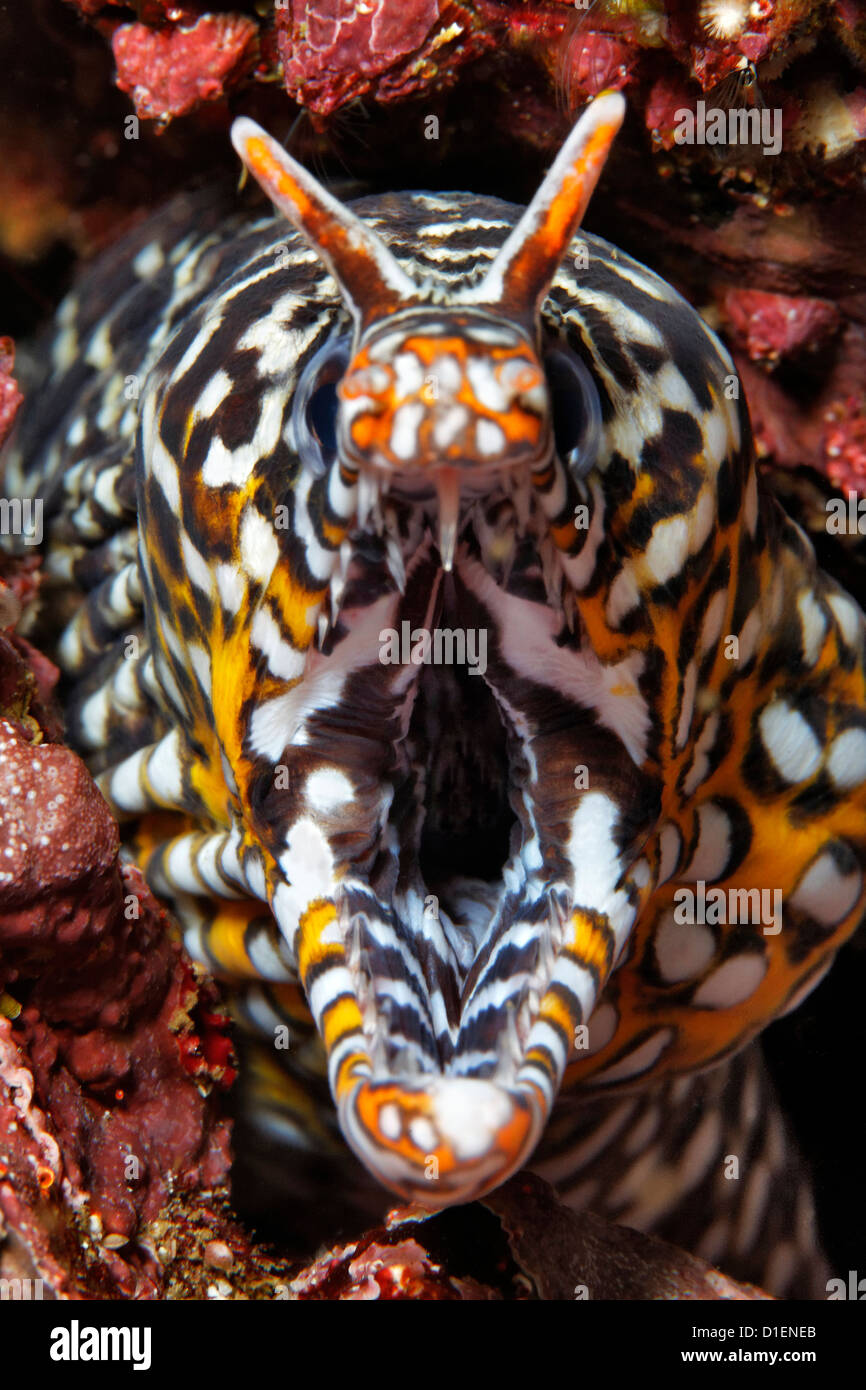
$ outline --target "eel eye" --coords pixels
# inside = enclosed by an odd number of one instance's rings
[[[561,460],[576,477],[584,477],[591,469],[597,456],[602,427],[601,410],[597,388],[587,368],[577,355],[566,348],[557,348],[545,353],[544,362],[550,396],[556,452]]]
[[[330,338],[305,366],[296,389],[292,409],[292,422],[299,455],[303,465],[316,476],[322,476],[332,464],[337,452],[337,432],[338,384],[346,371],[350,360],[350,335],[342,335]]]

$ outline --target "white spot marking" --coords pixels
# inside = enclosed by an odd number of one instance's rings
[[[675,922],[672,910],[663,916],[655,934],[654,947],[657,964],[662,976],[667,983],[677,983],[694,978],[703,972],[715,955],[716,947],[713,933],[704,924],[686,924]]]
[[[750,953],[736,956],[726,961],[710,974],[693,996],[692,1003],[694,1007],[725,1009],[741,1004],[753,994],[765,976],[768,963],[762,955]]]
[[[483,418],[478,421],[476,428],[476,435],[479,452],[482,456],[491,456],[501,453],[506,445],[506,437],[500,426],[489,419]]]
[[[817,769],[821,760],[821,747],[814,733],[802,714],[785,701],[775,700],[765,707],[759,718],[760,732],[768,754],[780,776],[790,783],[798,783],[811,777]]]
[[[703,880],[708,883],[724,877],[730,855],[730,842],[731,824],[729,818],[722,808],[711,801],[702,804],[698,809],[699,839],[691,861],[683,872],[682,877],[691,881]]]
[[[862,873],[858,868],[842,875],[831,853],[827,850],[816,858],[804,874],[789,900],[791,906],[807,914],[824,927],[834,926],[845,918],[855,906],[862,888]]]
[[[804,659],[809,666],[814,666],[818,661],[827,631],[826,619],[822,609],[811,590],[804,590],[799,596],[797,605],[801,621]]]
[[[468,1160],[482,1157],[491,1147],[498,1133],[512,1117],[513,1103],[507,1092],[497,1085],[477,1079],[450,1078],[432,1087],[436,1125],[442,1140],[452,1148],[458,1160]]]
[[[645,1039],[643,1043],[612,1066],[605,1069],[598,1073],[595,1079],[611,1082],[635,1076],[650,1069],[661,1056],[674,1037],[674,1030],[670,1028],[663,1028]]]
[[[425,413],[425,406],[419,402],[410,402],[399,407],[394,416],[391,440],[391,450],[397,458],[407,460],[417,452],[418,442],[418,429]]]
[[[866,730],[859,728],[850,728],[837,735],[831,744],[827,756],[827,769],[831,778],[840,789],[850,789],[866,780]]]
[[[323,815],[330,814],[342,808],[353,799],[354,789],[350,779],[338,769],[325,767],[316,770],[309,775],[304,786],[304,793],[307,804],[313,812]]]
[[[279,558],[279,545],[271,524],[252,505],[247,505],[244,510],[240,525],[240,557],[244,569],[251,579],[264,584],[268,583]]]

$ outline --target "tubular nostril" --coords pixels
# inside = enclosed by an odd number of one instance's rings
[[[543,381],[543,375],[540,369],[532,363],[518,358],[514,358],[507,361],[497,369],[497,375],[501,384],[505,390],[511,394],[523,394],[531,392],[541,385]]]
[[[530,1156],[546,1119],[546,1106],[536,1088],[510,1089],[490,1081],[457,1077],[432,1077],[422,1082],[364,1081],[339,1102],[340,1122],[347,1140],[363,1162],[382,1183],[407,1198],[433,1208],[470,1201],[502,1182]]]
[[[388,394],[394,384],[394,371],[389,366],[381,364],[374,364],[354,369],[345,375],[340,386],[340,395],[347,399],[357,399],[363,397],[379,398]]]

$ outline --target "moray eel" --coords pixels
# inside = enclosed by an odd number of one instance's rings
[[[864,913],[866,715],[863,614],[818,567],[807,537],[759,486],[745,402],[729,354],[694,310],[652,271],[578,226],[623,115],[622,98],[607,92],[585,110],[527,209],[472,194],[395,193],[342,205],[250,119],[233,125],[236,150],[288,223],[181,199],[92,266],[60,309],[47,349],[47,368],[10,450],[6,489],[45,500],[44,621],[55,624],[70,740],[90,762],[153,886],[173,903],[193,955],[231,984],[239,1018],[269,1040],[253,1069],[254,1108],[263,1127],[305,1153],[335,1142],[325,1074],[344,1138],[379,1183],[432,1209],[486,1193],[533,1156],[571,1200],[657,1230],[688,1197],[694,1250],[734,1266],[761,1243],[769,1285],[784,1290],[814,1253],[811,1207],[749,1041],[811,991]],[[722,1167],[733,1153],[746,1165],[738,1185]],[[773,1181],[784,1214],[768,1215]]]

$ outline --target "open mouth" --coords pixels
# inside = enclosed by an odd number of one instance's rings
[[[346,1138],[386,1184],[431,1206],[465,1199],[503,1180],[534,1148],[572,1050],[575,1029],[588,1019],[637,913],[636,895],[621,885],[628,828],[612,821],[610,798],[587,789],[586,764],[602,760],[607,785],[636,786],[641,774],[618,732],[599,723],[596,711],[613,676],[591,655],[577,614],[562,611],[563,584],[540,511],[512,477],[462,507],[452,572],[441,567],[435,503],[378,497],[364,529],[354,530],[335,583],[341,597],[279,722],[291,721],[290,785],[305,787],[280,863],[290,884],[273,893],[273,911],[297,952],[310,1004],[329,1051],[330,1077]],[[602,898],[605,925],[574,906]],[[276,801],[269,822],[281,819]]]

